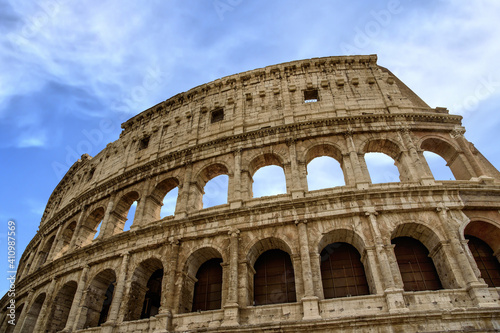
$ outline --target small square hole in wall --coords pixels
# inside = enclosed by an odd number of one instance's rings
[[[314,90],[305,90],[304,93],[304,103],[318,102],[319,98],[318,91],[317,89],[312,89]]]
[[[213,123],[221,121],[224,119],[224,112],[222,108],[220,108],[213,110],[211,113],[211,123]]]
[[[147,148],[149,144],[150,137],[148,136],[143,138],[139,141],[139,150],[142,150]]]

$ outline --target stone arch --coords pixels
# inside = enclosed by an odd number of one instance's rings
[[[68,251],[69,250],[69,246],[74,235],[76,229],[76,225],[77,225],[76,221],[72,221],[66,226],[64,228],[60,236],[61,238],[59,241],[61,242],[61,246],[59,250],[59,254],[62,255]]]
[[[197,280],[196,276],[201,266],[205,263],[212,259],[219,259],[223,260],[223,257],[220,251],[214,247],[210,246],[205,246],[195,250],[188,256],[183,268],[183,282],[181,288],[181,297],[179,305],[179,313],[187,313],[192,311],[193,300],[194,296],[195,286]]]
[[[10,309],[5,309],[4,314],[3,320],[1,324],[0,329],[4,330],[7,333],[13,333],[16,326],[10,324],[7,322],[11,319],[8,315],[10,311],[8,310]],[[15,312],[15,317],[17,321],[17,325],[22,325],[22,323],[19,323],[19,319],[24,309],[25,305],[25,303],[21,303],[20,305],[16,305]]]
[[[442,157],[446,162],[454,176],[458,180],[468,180],[473,177],[473,173],[468,164],[468,163],[461,153],[461,149],[450,142],[440,137],[428,136],[421,139],[419,146],[421,150],[428,151],[432,152]]]
[[[178,179],[174,177],[170,177],[161,181],[156,185],[151,193],[146,200],[146,206],[144,215],[149,216],[151,221],[161,220],[161,209],[163,205],[163,201],[165,197],[170,191],[181,185]]]
[[[47,293],[43,292],[34,297],[34,300],[27,311],[28,311],[22,324],[21,332],[33,332],[39,319],[40,321],[39,315],[43,305],[46,299],[46,294]]]
[[[401,145],[393,140],[388,138],[378,139],[371,138],[367,140],[361,145],[360,150],[363,155],[364,153],[362,162],[365,166],[366,164],[364,155],[370,153],[381,153],[386,155],[390,157],[394,162],[394,164],[398,170],[399,176],[400,181],[407,181],[411,179],[411,175],[409,170],[402,157],[402,152],[403,150]]]
[[[496,223],[487,219],[481,218],[483,219],[475,219],[470,221],[465,227],[463,231],[463,236],[470,235],[478,238],[482,240],[487,243],[490,248],[494,251],[494,253],[500,254],[500,226]]]
[[[251,300],[250,304],[259,305],[280,303],[295,302],[297,298],[296,286],[298,285],[297,281],[300,270],[296,268],[297,263],[292,260],[292,249],[287,242],[280,238],[274,237],[270,237],[258,240],[251,245],[250,249],[247,253],[247,261],[249,266],[253,268],[248,272],[248,292]],[[277,271],[275,276],[269,277],[274,280],[278,279],[276,282],[280,285],[278,288],[279,292],[275,294],[274,290],[269,290],[268,285],[264,282],[268,279],[262,276],[262,269],[267,269],[270,259],[278,259],[283,266],[283,270]]]
[[[114,285],[116,282],[116,275],[114,270],[109,268],[103,270],[98,273],[91,279],[86,291],[86,298],[84,302],[84,308],[86,308],[83,320],[78,325],[77,329],[96,327],[106,322],[109,312],[114,292]]]
[[[334,144],[326,143],[322,143],[318,144],[315,144],[307,149],[304,155],[303,161],[304,159],[306,166],[307,177],[310,177],[309,170],[309,165],[315,158],[324,157],[329,157],[338,162],[343,176],[344,184],[350,184],[349,179],[346,172],[344,161],[341,149]]]
[[[135,201],[139,202],[141,195],[135,190],[131,190],[122,195],[114,207],[113,212],[110,216],[109,221],[106,226],[106,230],[104,230],[106,236],[110,236],[122,232],[127,221],[127,216],[130,209],[132,205]]]
[[[59,290],[56,295],[52,304],[52,308],[50,312],[49,319],[45,332],[54,333],[62,330],[65,328],[69,314],[77,288],[77,282],[73,281],[69,281],[64,284]]]
[[[333,255],[338,252],[342,256],[347,255],[351,260],[349,263],[350,271],[343,275],[345,281],[349,281],[349,283],[345,283],[346,286],[353,285],[354,289],[345,295],[363,295],[376,292],[375,284],[371,271],[374,267],[370,267],[364,255],[365,251],[365,243],[361,236],[352,230],[346,229],[336,229],[330,231],[322,236],[317,245],[317,249],[319,256],[319,267],[321,274],[321,295],[326,298],[341,297],[338,295],[334,296],[331,292],[334,288],[334,281],[333,276],[338,277],[335,268],[331,267],[338,259]],[[325,284],[328,285],[329,293],[325,293]]]
[[[195,209],[203,209],[203,196],[205,193],[205,187],[209,181],[213,179],[218,176],[225,175],[229,176],[229,169],[227,165],[221,162],[217,162],[208,165],[204,167],[199,171],[195,177],[195,186],[192,186],[191,190],[193,203]],[[229,191],[226,196],[227,199]]]
[[[424,224],[415,222],[406,222],[397,226],[392,233],[390,241],[394,243],[396,239],[400,242],[404,242],[405,237],[418,241],[428,252],[428,256],[431,260],[430,264],[432,264],[437,273],[439,285],[445,288],[457,288],[459,285],[451,264],[442,239],[440,237],[436,232]],[[398,261],[399,267],[399,271],[402,283],[405,283],[401,274],[402,267]],[[394,247],[394,255],[396,256],[397,251]],[[418,247],[418,243],[414,245]],[[432,270],[432,267],[428,269]]]
[[[49,257],[51,250],[53,250],[54,245],[55,241],[55,234],[51,236],[47,238],[47,239],[44,243],[38,255],[38,262],[36,268],[43,266],[45,264]]]
[[[275,166],[280,167],[283,173],[284,185],[283,183],[287,193],[289,185],[287,179],[284,165],[284,161],[282,157],[275,153],[264,153],[253,157],[247,166],[248,170],[249,182],[251,185],[249,188],[249,197],[254,197],[255,176],[257,172],[264,167]]]
[[[161,303],[161,296],[164,271],[164,267],[160,259],[154,258],[148,258],[150,259],[143,260],[136,268],[130,279],[130,282],[127,309],[125,314],[124,321],[129,321],[143,319],[152,317],[158,314]]]
[[[97,230],[105,214],[105,209],[102,207],[98,207],[91,212],[84,220],[80,228],[78,237],[77,244],[82,247],[90,244],[97,232]],[[103,230],[99,231],[103,233]]]

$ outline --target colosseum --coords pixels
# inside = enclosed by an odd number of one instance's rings
[[[94,157],[84,154],[69,170],[50,196],[38,231],[22,255],[17,272],[15,313],[9,306],[8,294],[1,299],[0,332],[106,332],[346,332],[500,332],[500,173],[463,135],[462,117],[450,114],[446,108],[431,108],[387,69],[378,65],[376,55],[315,58],[279,64],[228,76],[189,90],[148,109],[123,123],[121,136]],[[320,156],[333,159],[344,182],[339,186],[313,190],[308,188],[308,164]],[[267,166],[279,167],[287,183],[284,194],[261,196],[254,195],[255,173]],[[374,182],[364,156],[379,152],[393,159],[400,181]],[[203,205],[207,182],[219,176],[227,177],[227,200],[210,208]],[[434,176],[423,153],[435,153],[445,160],[455,179],[441,180]],[[161,214],[165,196],[178,192],[172,215]],[[127,212],[135,206],[132,218]],[[16,326],[8,323],[15,316]]]

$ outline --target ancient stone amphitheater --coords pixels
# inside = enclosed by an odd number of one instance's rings
[[[378,65],[376,55],[319,58],[295,61],[233,75],[197,87],[166,100],[123,123],[121,137],[94,157],[85,155],[72,166],[51,195],[37,233],[22,256],[17,275],[16,326],[9,325],[8,295],[1,299],[0,332],[406,332],[492,332],[500,330],[500,173],[463,137],[462,116],[450,115],[445,107],[432,109],[388,70]],[[323,155],[334,159],[343,173],[344,185],[309,191],[306,175],[310,161]],[[286,179],[286,194],[253,197],[254,174],[261,168],[272,165],[281,167]],[[375,152],[391,156],[399,173],[399,182],[373,183],[364,155]],[[228,176],[227,203],[204,209],[205,184],[220,175]],[[427,151],[440,155],[447,163],[456,180],[435,180],[423,153]],[[174,215],[161,217],[163,198],[175,188],[178,192]],[[124,231],[128,212],[134,202],[138,202],[130,230]]]

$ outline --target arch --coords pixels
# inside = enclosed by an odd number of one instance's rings
[[[351,230],[347,229],[335,229],[325,234],[320,240],[317,245],[318,254],[330,244],[335,243],[347,243],[355,247],[355,248],[359,253],[363,253],[365,250],[365,243],[363,239],[355,232]]]
[[[439,155],[433,152],[429,151],[424,151],[423,155],[432,174],[435,180],[454,180],[455,178],[451,170],[447,164],[446,160]]]
[[[97,327],[106,322],[113,297],[114,291],[114,285],[116,281],[116,275],[113,269],[105,269],[94,276],[87,289],[86,299],[84,305],[87,308],[85,321],[83,326],[77,328],[79,329],[93,327]]]
[[[179,313],[187,313],[192,311],[194,298],[195,286],[197,280],[196,276],[201,266],[205,263],[212,259],[223,259],[221,252],[213,247],[202,247],[190,254],[183,268],[184,278],[181,290],[181,297],[179,307]]]
[[[268,165],[260,168],[253,174],[252,181],[252,195],[254,198],[268,196],[283,194],[287,194],[286,178],[284,170],[282,167],[274,165]]]
[[[148,200],[148,204],[146,210],[146,214],[152,215],[152,220],[158,220],[166,216],[162,213],[164,205],[166,196],[179,186],[180,183],[178,179],[173,177],[170,177],[159,182],[155,187],[150,196],[150,200]],[[171,211],[175,211],[176,204],[174,204],[174,209]],[[173,215],[172,213],[168,215]],[[174,200],[177,201],[177,198]]]
[[[273,153],[265,153],[257,156],[252,159],[248,165],[249,174],[253,177],[253,176],[257,170],[263,167],[273,165],[278,166],[282,168],[284,167],[284,163],[282,158],[278,155]]]
[[[44,244],[38,255],[39,259],[38,258],[37,268],[43,266],[47,260],[48,258],[54,243],[55,239],[55,235],[52,235]]]
[[[194,288],[194,294],[193,299],[192,312],[212,310],[221,309],[222,297],[222,289],[223,275],[221,263],[222,263],[222,258],[212,258],[203,263],[198,270],[196,276],[196,280]]]
[[[464,236],[468,235],[476,237],[487,243],[488,246],[492,249],[494,253],[499,253],[500,249],[500,227],[491,222],[484,220],[473,220],[467,224],[464,230]]]
[[[149,258],[149,259],[142,261],[135,270],[130,280],[130,288],[127,309],[124,319],[126,321],[138,320],[152,317],[158,314],[161,303],[161,298],[162,284],[164,272],[164,268],[162,263],[159,259],[153,258]]]
[[[79,245],[83,247],[84,246],[89,245],[97,234],[98,229],[99,228],[104,217],[105,212],[104,208],[100,207],[93,210],[87,217],[84,221],[80,228],[78,237],[79,239]],[[99,231],[103,233],[103,230]]]
[[[284,240],[280,238],[274,237],[269,237],[259,240],[255,241],[249,248],[247,252],[247,260],[249,265],[253,266],[260,255],[264,252],[268,250],[277,249],[281,250],[289,254],[290,256],[293,255],[292,247]]]
[[[110,215],[110,222],[107,224],[105,232],[109,235],[113,235],[118,233],[124,231],[126,222],[129,221],[128,225],[126,226],[130,226],[133,222],[133,217],[129,217],[132,219],[131,222],[128,215],[134,202],[138,202],[140,199],[140,194],[136,191],[130,191],[122,196],[115,206],[113,210],[113,214]]]
[[[479,238],[469,235],[464,236],[468,241],[468,245],[471,252],[482,277],[486,284],[490,287],[500,287],[500,264],[498,260],[494,255],[493,251],[489,245],[485,242]]]
[[[6,333],[13,333],[16,326],[14,325],[8,324],[8,320],[11,318],[6,315],[9,314],[9,309],[6,309],[5,314],[5,316],[3,320],[1,328],[5,328],[6,326]],[[18,306],[16,306],[15,311],[15,317],[17,321],[17,325],[21,325],[23,324],[19,322],[19,319],[24,309],[25,305],[25,303],[23,303]]]
[[[369,288],[365,272],[364,266],[361,261],[361,256],[359,252],[355,247],[348,243],[342,242],[335,242],[329,244],[320,251],[321,265],[320,264],[324,298],[332,298],[365,295],[369,294]]]
[[[346,186],[347,178],[343,170],[342,165],[334,158],[326,156],[315,157],[306,167],[307,171],[307,182],[309,191],[335,187],[340,186]]]
[[[410,237],[420,241],[430,252],[439,245],[441,241],[439,236],[431,229],[425,225],[421,223],[413,222],[405,222],[398,225],[393,231],[391,235],[391,239],[394,239],[398,237]]]
[[[72,221],[74,222],[69,223],[66,227],[61,234],[61,242],[62,244],[59,253],[63,254],[67,252],[69,250],[69,246],[74,235],[75,230],[77,225],[76,221]]]
[[[399,182],[398,181],[410,179],[410,177],[406,175],[405,169],[400,160],[402,149],[400,145],[394,141],[389,139],[369,139],[362,144],[362,151],[364,154],[364,159],[373,183]],[[383,156],[390,157],[397,170],[389,165],[389,160]]]
[[[35,300],[31,305],[31,306],[26,315],[21,329],[22,332],[34,332],[37,322],[39,319],[39,315],[46,298],[46,294],[44,293],[40,293],[35,299]]]
[[[73,281],[69,281],[63,285],[57,293],[52,304],[52,308],[50,312],[49,320],[46,328],[45,332],[51,333],[55,333],[64,329],[66,325],[69,314],[77,288],[77,282]]]
[[[336,146],[332,144],[326,143],[317,144],[307,149],[307,150],[304,156],[305,163],[308,164],[314,159],[318,157],[326,156],[330,157],[334,159],[342,165],[343,163],[343,158],[341,149]]]
[[[461,150],[449,142],[441,138],[437,137],[427,137],[422,139],[420,143],[420,149],[425,151],[429,151],[438,155],[442,157],[446,162],[454,176],[458,180],[468,180],[473,176],[465,162],[460,155]]]
[[[429,256],[429,250],[419,241],[410,237],[403,236],[401,237],[392,238],[392,244],[395,244],[394,251],[399,268],[405,291],[413,291],[436,290],[442,289],[441,282],[432,259]]]
[[[261,305],[296,302],[295,277],[293,266],[290,256],[287,252],[277,249],[272,249],[264,252],[258,257],[254,265],[254,271],[255,271],[253,283],[254,296],[253,300],[255,305]]]
[[[219,162],[207,166],[201,170],[195,178],[198,186],[193,187],[194,192],[194,207],[198,209],[206,208],[217,205],[227,203],[228,191],[228,184],[222,184],[223,189],[219,192],[226,192],[225,195],[221,193],[216,193],[216,203],[211,205],[208,201],[204,206],[204,201],[206,197],[209,197],[215,195],[210,191],[206,193],[205,188],[208,182],[219,176],[227,176],[229,179],[229,170],[227,166]],[[222,178],[226,179],[225,177],[221,177],[219,180]]]

